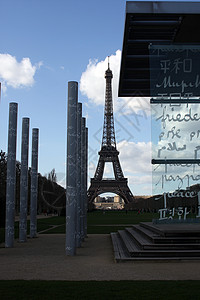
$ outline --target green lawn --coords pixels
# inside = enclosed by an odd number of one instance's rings
[[[123,299],[130,300],[128,299],[141,300],[169,300],[195,300],[200,299],[199,292],[200,292],[199,281],[100,281],[102,282],[94,281],[79,281],[75,282],[63,281],[20,281],[0,281],[0,299],[31,300],[62,299],[98,300],[101,299]]]
[[[116,232],[117,231],[133,224],[137,224],[141,222],[147,222],[152,221],[152,219],[158,218],[158,213],[145,213],[139,214],[134,211],[94,211],[87,214],[88,226],[88,234],[108,234],[112,232]],[[65,233],[65,217],[59,217],[55,216],[53,217],[45,218],[37,220],[37,231],[40,232],[44,230],[49,229],[43,233],[48,234]],[[15,238],[18,238],[19,232],[19,222],[15,222]],[[0,243],[4,241],[4,229],[0,228]],[[28,221],[27,225],[28,233],[29,235],[30,221]],[[58,226],[54,229],[53,226]]]
[[[152,221],[153,218],[157,218],[159,214],[150,213],[146,213],[138,214],[137,212],[133,211],[128,211],[127,214],[125,210],[120,211],[99,211],[101,210],[97,211],[89,212],[87,216],[88,221],[88,225],[96,225],[103,224],[101,225],[114,224],[136,224],[140,222],[145,222]]]
[[[88,234],[108,234],[111,232],[115,232],[126,227],[131,224],[136,224],[140,222],[145,222],[150,221],[154,218],[158,217],[158,214],[149,213],[137,214],[137,212],[131,211],[126,212],[124,211],[94,211],[87,214],[88,226]],[[65,233],[65,221],[64,217],[55,217],[51,218],[38,220],[38,228],[44,227],[42,230],[46,228],[50,228],[50,224],[55,225],[61,225],[63,222],[63,225],[49,230],[46,233],[50,234],[55,233]]]
[[[126,227],[131,224],[137,224],[141,222],[145,222],[152,221],[153,218],[157,218],[158,214],[149,213],[137,214],[139,213],[132,211],[128,211],[126,214],[126,211],[96,211],[92,212],[89,212],[87,216],[88,224],[88,234],[108,234],[112,232],[115,232]]]

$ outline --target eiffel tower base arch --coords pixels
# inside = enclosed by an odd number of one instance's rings
[[[113,193],[119,195],[124,201],[127,204],[133,201],[134,197],[131,192],[128,186],[127,182],[127,178],[125,178],[118,180],[112,179],[108,179],[96,180],[95,178],[91,178],[91,183],[90,188],[89,188],[87,193],[88,199],[88,204],[89,208],[91,203],[92,204],[95,198],[101,194],[107,192]]]

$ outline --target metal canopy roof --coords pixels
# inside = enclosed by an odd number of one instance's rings
[[[123,45],[119,85],[119,97],[150,96],[150,80],[149,57],[149,51],[148,47],[150,43],[155,44],[200,44],[200,2],[195,2],[189,1],[185,2],[149,1],[131,1],[126,3],[126,14]]]

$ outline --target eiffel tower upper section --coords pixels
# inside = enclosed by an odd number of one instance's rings
[[[104,119],[103,132],[102,142],[101,149],[99,152],[100,157],[99,160],[95,174],[94,179],[101,180],[102,180],[105,163],[106,162],[112,162],[113,164],[113,168],[116,181],[117,180],[123,179],[124,177],[120,164],[118,157],[119,153],[116,148],[115,132],[114,127],[113,107],[112,94],[112,81],[113,75],[108,62],[108,68],[105,73],[106,84],[105,99]]]
[[[113,110],[112,93],[112,80],[113,76],[108,63],[108,68],[105,73],[106,84],[105,101],[104,121],[103,131],[102,146],[101,150],[103,151],[105,149],[110,151],[116,149],[115,133],[114,126]]]

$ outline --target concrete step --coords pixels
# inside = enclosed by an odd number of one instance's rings
[[[177,223],[167,224],[154,224],[151,222],[141,222],[140,225],[141,226],[151,231],[160,236],[167,237],[193,237],[200,240],[200,225],[199,223],[175,224]]]
[[[149,241],[148,238],[147,238],[140,233],[142,232],[137,231],[131,227],[132,228],[125,228],[126,231],[132,239],[138,246],[141,249],[145,249],[146,246],[150,246],[149,247],[152,245],[152,241]]]
[[[129,234],[126,230],[119,230],[118,232],[120,237],[123,242],[124,245],[132,258],[133,256],[146,257],[174,257],[178,256],[183,257],[183,256],[188,257],[194,256],[196,257],[200,257],[200,250],[196,249],[172,249],[170,246],[165,249],[141,249],[137,243]]]
[[[176,225],[167,224],[167,226],[159,225],[155,225],[149,222],[150,223],[142,223],[139,225],[135,225],[124,230],[119,230],[118,233],[112,233],[111,236],[113,244],[115,259],[117,261],[153,260],[157,261],[178,260],[200,260],[200,246],[199,237],[200,226],[184,224],[180,226]]]
[[[137,232],[145,238],[151,242],[154,242],[155,237],[156,238],[157,238],[161,237],[157,234],[156,234],[152,231],[144,227],[139,224],[137,225],[132,225],[131,229],[132,227],[132,229]]]
[[[179,244],[173,243],[168,243],[168,239],[165,239],[165,243],[162,243],[158,244],[151,241],[138,231],[135,231],[134,227],[130,227],[132,228],[127,228],[125,229],[130,235],[141,249],[146,250],[175,250],[173,249],[180,250],[192,250],[190,249],[196,250],[200,249],[200,244],[196,243],[187,243],[189,244],[182,243],[184,244],[178,243]]]
[[[111,233],[111,238],[113,246],[114,254],[114,258],[116,262],[127,260],[129,257],[130,259],[130,255],[127,251],[122,242],[120,238],[119,233],[118,233],[114,232],[116,233]]]
[[[119,236],[123,242],[123,243],[127,250],[130,255],[131,257],[132,255],[132,253],[137,253],[141,250],[140,249],[136,243],[132,240],[128,233],[124,230],[120,230],[119,231],[118,230]]]
[[[126,263],[142,261],[141,262],[149,261],[154,262],[162,262],[183,261],[199,261],[200,259],[199,257],[195,257],[194,256],[190,257],[129,257],[122,259],[116,260],[117,263],[121,262]]]

